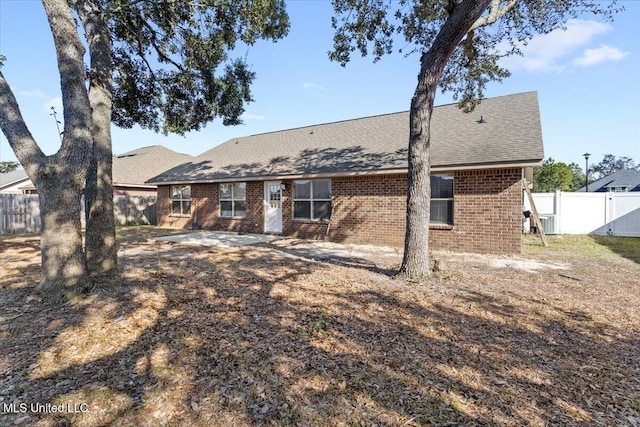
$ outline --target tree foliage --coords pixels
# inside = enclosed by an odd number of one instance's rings
[[[522,53],[521,48],[537,34],[548,33],[565,25],[568,20],[588,12],[609,18],[617,11],[614,0],[607,4],[592,0],[455,0],[430,1],[409,0],[333,0],[335,15],[331,22],[335,30],[333,50],[329,52],[329,58],[345,66],[357,50],[362,56],[372,55],[375,62],[394,51],[395,45],[400,44],[399,52],[419,53],[420,63],[417,86],[411,101],[408,160],[408,180],[405,248],[400,274],[413,278],[429,275],[428,243],[429,227],[430,185],[427,178],[430,173],[430,122],[437,87],[451,92],[463,110],[470,113],[481,100],[487,83],[504,79],[510,73],[498,64],[501,58]]]
[[[562,162],[556,162],[553,158],[549,158],[543,161],[543,165],[535,170],[534,175],[534,186],[533,190],[536,192],[552,192],[557,190],[566,191],[574,191],[584,185],[584,175],[579,167],[575,162],[568,165]]]
[[[632,158],[627,156],[617,157],[611,154],[605,154],[602,161],[589,167],[589,172],[594,174],[594,179],[600,179],[621,170],[630,169],[640,170],[640,163],[636,164]]]
[[[243,57],[230,58],[239,41],[248,46],[263,38],[277,40],[287,35],[289,24],[283,0],[181,1],[171,0],[149,1],[115,0],[103,3],[113,44],[114,76],[113,120],[120,127],[130,127],[135,124],[158,131],[180,133],[197,130],[215,118],[220,117],[225,125],[239,124],[245,103],[252,100],[250,86],[255,76]]]
[[[0,161],[0,173],[6,173],[14,170],[18,168],[19,164],[15,162],[9,161]]]
[[[585,182],[585,173],[577,163],[573,162],[568,165],[572,172],[572,176],[573,176],[571,185],[572,191],[574,191],[584,186]]]
[[[483,91],[487,83],[504,79],[510,75],[508,70],[500,66],[499,61],[504,57],[522,54],[522,47],[537,34],[544,34],[563,27],[568,20],[586,13],[593,13],[609,20],[619,9],[614,0],[607,3],[595,0],[492,0],[484,14],[468,30],[465,37],[456,47],[439,79],[441,89],[452,92],[454,98],[465,111],[471,111],[483,97]],[[395,0],[332,0],[336,16],[331,20],[335,30],[333,50],[329,54],[330,59],[344,66],[349,62],[353,53],[358,52],[363,56],[372,55],[374,62],[394,52],[394,48],[399,45],[398,52],[408,56],[414,53],[422,54],[428,51],[454,9],[463,3],[474,2],[479,0],[443,0],[439,1]]]

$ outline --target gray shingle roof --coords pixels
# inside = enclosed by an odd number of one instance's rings
[[[113,156],[113,182],[115,186],[144,186],[147,180],[169,169],[186,162],[193,160],[193,156],[186,154],[178,153],[160,145],[154,145],[136,149],[123,154]],[[28,187],[33,187],[26,173],[23,169],[17,169],[0,175],[0,189],[14,184],[24,180]]]
[[[589,192],[604,192],[609,191],[609,188],[614,187],[627,187],[629,191],[640,191],[640,171],[633,169],[624,169],[593,182],[589,184]],[[575,191],[580,192],[585,192],[587,187],[583,187]]]
[[[24,169],[16,169],[11,171],[0,174],[0,189],[16,184],[22,181],[29,181],[28,177]]]
[[[113,179],[114,185],[145,185],[145,181],[163,172],[180,164],[193,160],[193,156],[186,154],[178,153],[160,145],[154,145],[136,149],[123,154],[113,156]]]
[[[409,112],[396,113],[316,125],[231,139],[205,152],[189,162],[167,171],[149,181],[155,183],[186,182],[199,182],[322,174],[339,174],[391,170],[406,170],[409,129]],[[432,118],[432,167],[437,168],[452,168],[509,164],[536,164],[543,159],[543,147],[537,94],[532,92],[485,99],[472,114],[465,114],[454,104],[435,107]],[[482,116],[484,123],[479,123]]]

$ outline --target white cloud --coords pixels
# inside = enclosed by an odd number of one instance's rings
[[[629,54],[629,52],[624,52],[616,48],[605,45],[602,45],[598,48],[590,49],[586,49],[581,56],[574,59],[572,64],[585,67],[606,62],[617,62],[621,60]]]
[[[38,98],[42,99],[47,98],[46,94],[40,89],[37,89],[33,90],[23,90],[19,92],[19,95],[30,98]]]
[[[267,118],[267,116],[263,115],[256,115],[249,113],[243,113],[241,117],[242,119],[247,120],[263,120]]]
[[[595,21],[573,19],[567,22],[566,29],[553,31],[549,33],[536,36],[526,45],[520,46],[524,56],[515,56],[504,59],[501,65],[513,71],[520,69],[532,72],[559,72],[564,70],[567,66],[561,61],[577,49],[589,43],[595,36],[606,33],[612,29],[611,25]]]
[[[309,82],[304,82],[303,84],[303,88],[308,89],[316,89],[325,92],[327,92],[327,89],[324,87],[318,84]]]

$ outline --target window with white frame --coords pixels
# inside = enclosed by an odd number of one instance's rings
[[[223,183],[219,184],[220,216],[225,217],[246,217],[246,182],[240,182],[238,183]]]
[[[171,214],[178,216],[190,216],[191,212],[191,188],[187,184],[182,186],[171,186]]]
[[[331,216],[332,205],[331,204],[331,180],[327,179],[325,180],[300,180],[294,181],[293,197],[294,209],[294,219],[309,220],[317,220],[328,221]]]
[[[430,223],[435,224],[453,225],[453,206],[454,196],[453,192],[454,188],[454,179],[453,175],[440,174],[440,175],[431,175],[431,196]]]

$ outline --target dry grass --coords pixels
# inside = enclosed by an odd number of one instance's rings
[[[438,252],[446,269],[426,284],[408,284],[388,277],[400,258],[374,251],[364,258],[337,258],[330,262],[318,261],[289,250],[296,242],[235,249],[197,248],[145,240],[161,231],[150,228],[124,229],[120,240],[121,280],[99,284],[87,298],[56,305],[41,301],[34,289],[39,276],[38,237],[0,237],[3,261],[0,270],[0,425],[154,426],[159,425],[224,426],[264,425],[325,426],[631,425],[640,424],[640,268],[637,258],[620,254],[619,244],[628,254],[639,253],[627,245],[583,237],[552,239],[551,247],[543,250],[534,239],[525,239],[525,255],[509,260]],[[30,412],[30,404],[61,405],[62,412]],[[27,412],[7,413],[9,404],[27,404]]]

